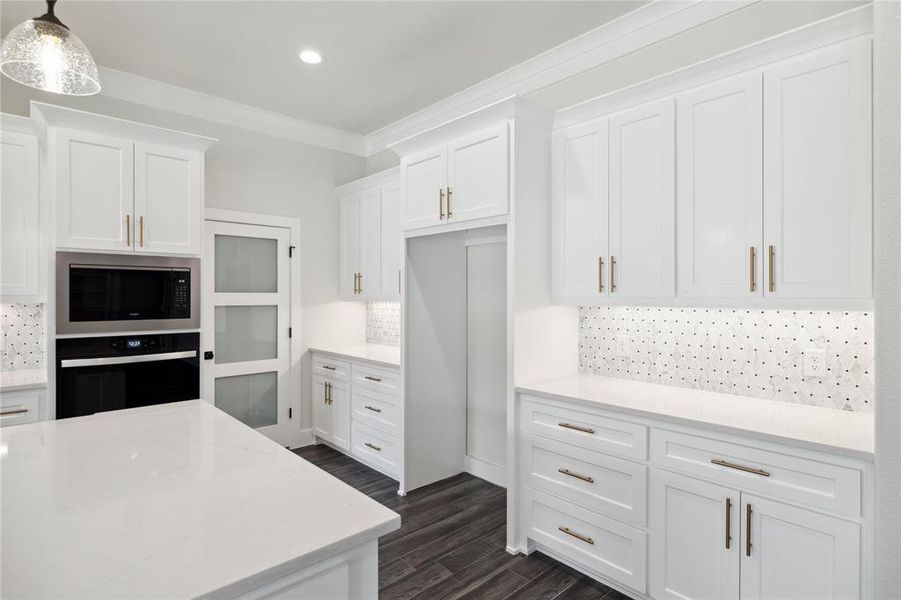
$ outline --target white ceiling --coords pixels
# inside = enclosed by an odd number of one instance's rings
[[[60,1],[55,13],[86,43],[100,65],[302,119],[361,134],[369,133],[643,5],[641,1],[357,2],[166,1],[154,0],[116,1]],[[42,1],[3,0],[0,6],[0,30],[4,36],[13,26],[44,11]],[[304,65],[298,59],[299,50],[310,46],[322,51],[324,62],[318,66]]]

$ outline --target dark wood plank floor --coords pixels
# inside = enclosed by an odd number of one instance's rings
[[[537,551],[529,556],[512,556],[505,551],[506,493],[504,489],[468,474],[461,474],[411,492],[405,497],[397,496],[397,482],[324,445],[314,445],[295,450],[297,454],[400,514],[403,522],[400,529],[382,538],[379,543],[379,574],[380,598],[384,600],[494,599],[627,600],[626,596],[590,579]]]

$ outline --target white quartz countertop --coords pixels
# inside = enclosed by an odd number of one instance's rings
[[[310,346],[313,351],[331,354],[341,356],[352,359],[362,360],[383,365],[396,367],[400,365],[400,350],[399,346],[391,346],[387,345],[362,343],[360,344],[322,344]]]
[[[814,449],[831,451],[854,457],[872,460],[874,455],[874,420],[873,415],[698,390],[589,375],[575,375],[517,387],[517,391],[555,398],[576,400],[622,412],[680,422],[687,425],[701,425],[711,428]]]
[[[103,413],[78,418],[9,427],[0,430],[0,474],[2,509],[2,572],[0,596],[59,598],[193,597],[204,594],[230,595],[253,588],[399,528],[400,516],[200,399],[164,405]]]
[[[44,370],[23,370],[21,371],[12,371],[0,373],[0,390],[5,391],[12,391],[47,387],[47,372]]]

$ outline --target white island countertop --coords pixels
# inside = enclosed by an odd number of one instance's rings
[[[705,427],[818,450],[825,450],[873,461],[874,451],[874,415],[685,388],[591,375],[574,375],[517,387],[515,391],[553,398],[578,401],[621,412]]]
[[[399,528],[400,516],[205,402],[196,400],[149,407],[102,413],[91,416],[8,427],[0,431],[0,499],[2,503],[2,569],[1,597],[163,597],[230,596],[262,585]]]
[[[400,365],[400,347],[396,346],[363,343],[355,344],[327,344],[315,344],[311,346],[311,351],[330,354],[352,359],[361,360],[389,367],[396,367]]]

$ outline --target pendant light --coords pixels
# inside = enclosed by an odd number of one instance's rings
[[[15,27],[4,40],[0,52],[0,72],[17,82],[33,88],[59,94],[83,96],[96,94],[101,90],[97,67],[88,49],[74,33],[54,15],[55,0],[47,0],[47,13],[29,20]]]

